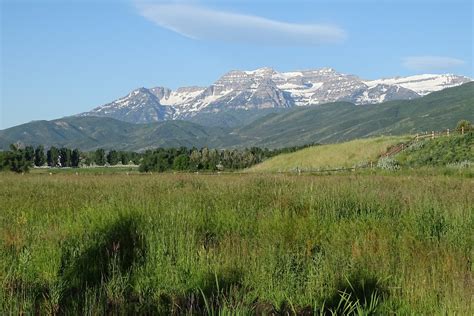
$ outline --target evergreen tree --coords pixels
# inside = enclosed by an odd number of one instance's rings
[[[25,158],[28,157],[25,149],[21,149],[19,146],[11,144],[10,147],[10,151],[7,152],[4,158],[4,162],[6,167],[15,172],[19,173],[24,172],[28,172],[32,164],[33,163],[29,160]]]

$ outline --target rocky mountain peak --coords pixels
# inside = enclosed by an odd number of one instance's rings
[[[268,66],[249,71],[233,70],[226,73],[208,87],[189,86],[173,90],[163,87],[155,87],[150,89],[142,88],[135,89],[126,96],[81,115],[108,116],[122,120],[137,123],[174,119],[181,119],[191,117],[199,113],[213,113],[229,109],[245,109],[243,110],[315,105],[338,101],[347,101],[356,104],[371,104],[400,99],[411,99],[421,97],[431,92],[460,85],[471,80],[470,78],[450,74],[438,75],[429,74],[371,80],[363,80],[354,75],[340,73],[332,68],[324,68],[287,72],[278,72]]]

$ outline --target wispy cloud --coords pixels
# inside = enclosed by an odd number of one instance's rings
[[[166,28],[193,39],[260,44],[273,45],[316,45],[326,43],[333,43],[342,41],[346,36],[346,32],[338,26],[323,24],[302,24],[279,21],[258,16],[235,13],[205,8],[201,6],[176,3],[138,3],[137,7],[141,15],[162,27]]]
[[[405,57],[402,61],[402,65],[407,68],[413,70],[421,71],[425,71],[444,70],[456,67],[465,64],[465,61],[455,58],[450,57],[434,56],[411,56],[409,57]]]

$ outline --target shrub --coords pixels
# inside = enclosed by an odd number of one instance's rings
[[[456,130],[460,133],[463,128],[465,132],[473,130],[473,127],[470,121],[466,120],[460,120],[457,124]]]
[[[399,170],[400,168],[398,161],[391,157],[383,157],[378,160],[377,167],[384,170],[395,171]]]

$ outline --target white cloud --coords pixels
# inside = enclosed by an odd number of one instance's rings
[[[409,69],[421,71],[444,70],[463,65],[465,61],[456,58],[437,56],[413,56],[409,57],[403,58],[402,65]]]
[[[336,26],[323,24],[301,24],[284,22],[261,17],[215,10],[193,5],[184,4],[140,3],[137,7],[141,15],[162,27],[169,29],[187,37],[194,39],[274,45],[316,45],[324,43],[341,42],[346,36],[345,31]]]

